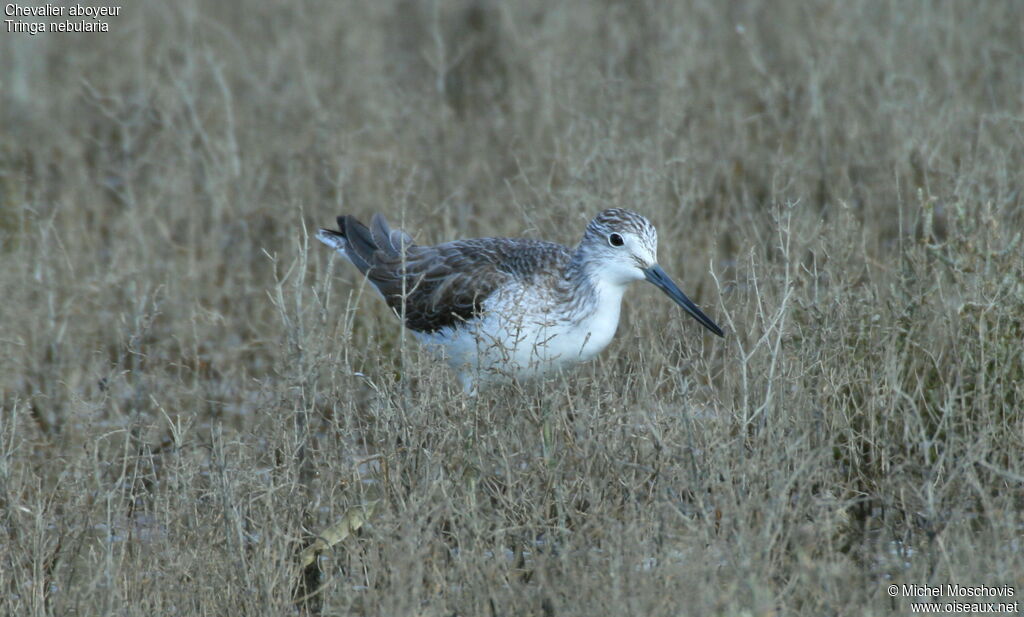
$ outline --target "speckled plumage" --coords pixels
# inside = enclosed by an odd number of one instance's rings
[[[560,244],[527,239],[489,238],[459,240],[432,246],[416,245],[405,232],[390,229],[379,213],[373,216],[369,228],[350,216],[338,216],[339,231],[322,229],[317,237],[351,261],[370,281],[418,339],[444,355],[459,373],[468,392],[480,378],[533,376],[590,359],[609,343],[617,327],[622,295],[628,282],[645,277],[660,287],[704,325],[721,337],[721,330],[681,293],[656,264],[657,232],[647,219],[626,209],[608,209],[597,215],[588,225],[579,246],[573,251]]]

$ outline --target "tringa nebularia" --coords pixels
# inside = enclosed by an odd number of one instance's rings
[[[352,216],[338,216],[339,230],[320,229],[318,239],[338,252],[359,269],[420,341],[442,355],[458,373],[466,392],[474,392],[476,382],[529,377],[561,369],[589,360],[608,345],[618,326],[622,296],[629,283],[643,278],[657,286],[707,329],[721,337],[724,332],[683,293],[656,262],[657,231],[642,215],[623,209],[607,209],[596,216],[588,225],[581,241],[574,250],[559,244],[527,239],[497,238],[463,239],[432,246],[416,245],[405,231],[391,229],[380,214],[373,215],[369,229]]]

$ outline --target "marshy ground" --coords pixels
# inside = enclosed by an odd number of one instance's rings
[[[126,4],[105,34],[0,33],[0,494],[0,613],[15,615],[764,615],[907,615],[912,598],[887,593],[888,584],[1000,586],[1024,595],[1024,46],[1019,2],[539,2],[244,2]],[[450,370],[426,357],[354,271],[311,238],[338,213],[381,213],[425,243],[482,235],[526,236],[574,244],[595,212],[617,205],[644,213],[659,227],[661,264],[728,334],[717,340],[646,284],[628,293],[618,336],[597,361],[563,377],[464,396]],[[338,521],[361,521],[308,568],[300,568],[300,552]]]

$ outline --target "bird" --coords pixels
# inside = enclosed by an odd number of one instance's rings
[[[418,340],[453,367],[466,393],[474,396],[481,384],[523,380],[565,370],[593,358],[609,344],[617,329],[624,292],[632,282],[645,279],[659,288],[706,329],[722,338],[723,330],[683,293],[657,262],[657,229],[647,218],[628,209],[612,208],[600,212],[588,224],[575,250],[558,243],[530,239],[492,237],[456,240],[435,245],[418,245],[407,232],[391,228],[380,213],[372,214],[369,228],[351,215],[337,216],[338,229],[320,229],[316,238],[353,264]]]

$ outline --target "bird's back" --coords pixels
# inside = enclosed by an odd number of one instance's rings
[[[571,258],[569,249],[559,244],[528,239],[486,238],[459,240],[431,246],[415,245],[404,232],[390,229],[380,215],[374,215],[370,229],[351,216],[338,217],[339,231],[321,230],[320,239],[341,251],[363,272],[397,314],[404,318],[406,326],[417,332],[432,333],[447,328],[457,328],[468,320],[481,315],[486,300],[503,286],[531,287],[537,285],[556,286]]]

